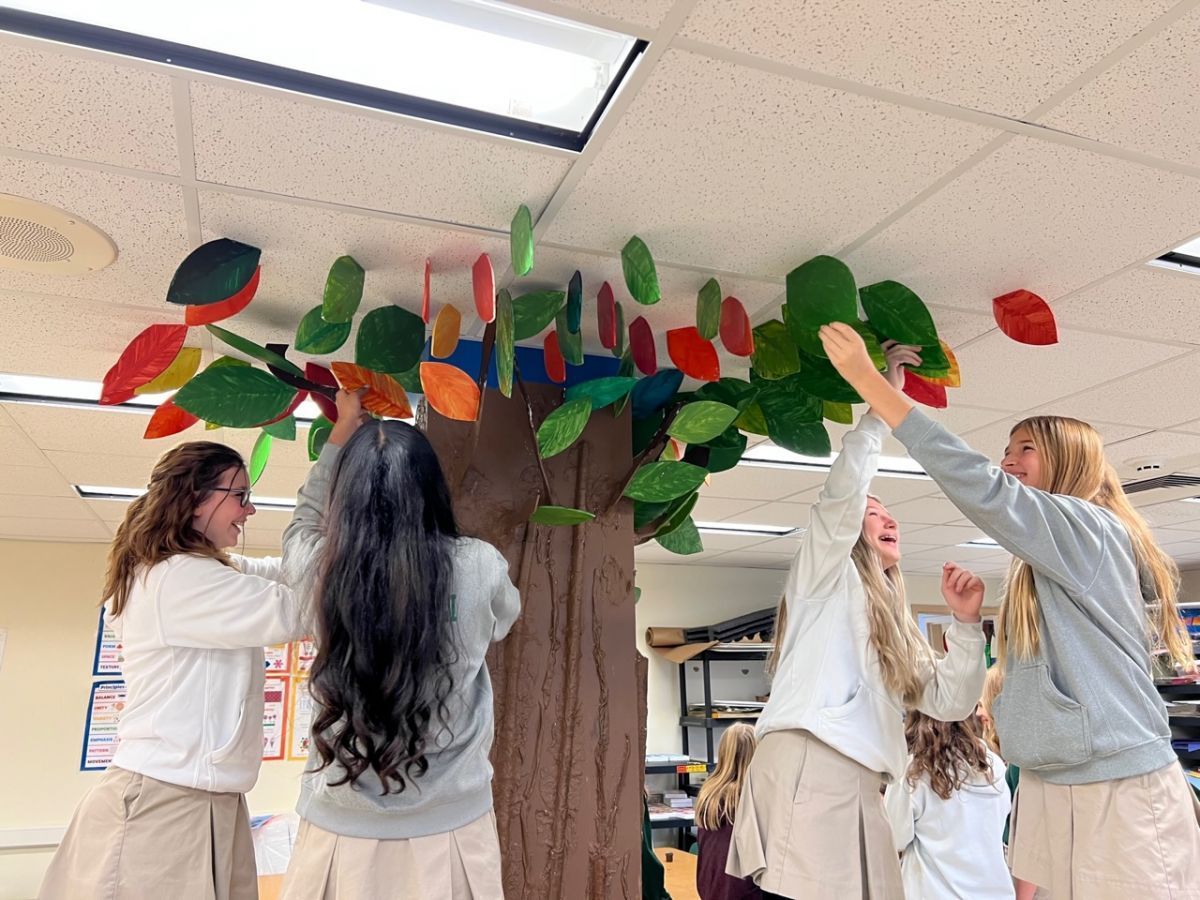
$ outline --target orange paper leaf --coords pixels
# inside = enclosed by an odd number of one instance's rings
[[[431,354],[437,358],[447,358],[453,353],[458,344],[461,331],[461,315],[454,305],[446,304],[439,312],[436,318],[432,332]]]
[[[239,291],[226,299],[212,304],[187,306],[185,312],[185,323],[190,326],[208,325],[232,317],[244,309],[254,297],[260,281],[261,265],[255,270],[247,284]]]
[[[412,410],[405,389],[391,376],[376,372],[347,362],[332,362],[331,366],[333,373],[344,390],[353,391],[363,387],[369,388],[362,405],[364,409],[378,415],[391,418],[407,419],[412,417]]]
[[[1027,290],[1017,290],[993,299],[993,311],[994,317],[1001,330],[1014,341],[1032,345],[1047,345],[1057,343],[1058,338],[1055,318],[1050,308],[1042,298]]]
[[[462,421],[475,421],[479,409],[480,393],[477,383],[461,369],[447,363],[422,362],[419,369],[422,387],[429,405],[437,412],[447,418]]]
[[[718,356],[712,342],[701,337],[695,325],[667,331],[668,352],[672,361],[679,370],[690,377],[704,381],[717,381],[720,377],[720,368]]]
[[[176,406],[171,398],[168,398],[157,407],[148,424],[144,434],[144,439],[154,439],[177,434],[199,421],[196,416]]]

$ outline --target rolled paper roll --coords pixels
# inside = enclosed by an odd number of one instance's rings
[[[682,645],[686,642],[683,628],[648,627],[646,633],[646,642],[649,647],[669,647]]]

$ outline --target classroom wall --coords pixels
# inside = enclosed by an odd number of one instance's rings
[[[1190,569],[1181,571],[1181,586],[1179,596],[1180,602],[1186,602],[1193,603],[1200,602],[1200,568]]]

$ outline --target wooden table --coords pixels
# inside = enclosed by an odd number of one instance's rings
[[[694,854],[674,848],[659,847],[654,849],[656,855],[663,863],[665,871],[665,888],[674,900],[700,900],[696,888],[696,880],[697,858]],[[672,861],[668,863],[666,857],[668,853],[672,854]]]

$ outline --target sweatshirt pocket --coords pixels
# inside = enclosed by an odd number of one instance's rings
[[[819,713],[822,718],[833,720],[841,720],[853,715],[858,710],[862,708],[868,699],[868,692],[863,684],[859,683],[848,701],[838,706],[821,708]]]
[[[238,716],[232,733],[228,741],[219,747],[213,750],[209,757],[209,764],[216,766],[236,756],[243,756],[253,752],[250,748],[256,743],[261,743],[261,738],[255,741],[254,729],[247,727],[247,703],[244,699],[240,705]]]
[[[1052,682],[1046,664],[1017,667],[1006,674],[1003,689],[995,705],[997,729],[1002,749],[1008,761],[1023,768],[1036,769],[1064,768],[1079,765],[1089,760],[1093,753],[1092,734],[1087,710],[1080,704],[1057,689]]]

